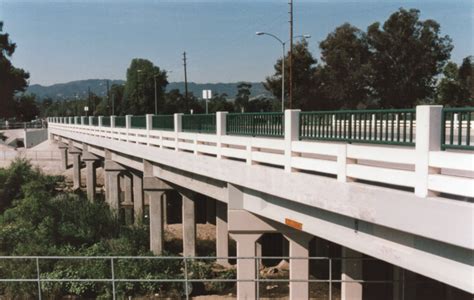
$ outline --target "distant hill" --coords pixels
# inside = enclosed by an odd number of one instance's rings
[[[81,80],[64,83],[56,84],[48,86],[44,86],[36,84],[30,85],[27,90],[27,93],[35,94],[40,100],[48,97],[56,100],[73,99],[77,97],[86,97],[89,89],[95,94],[100,96],[104,96],[107,90],[106,85],[107,79],[89,79],[87,80]],[[209,89],[216,93],[222,94],[223,93],[227,94],[230,99],[234,98],[237,93],[237,85],[240,83],[200,83],[188,82],[188,91],[198,97],[201,97],[203,89]],[[252,82],[251,97],[266,96],[270,96],[270,92],[266,91],[262,83],[258,82],[253,84]],[[167,87],[167,91],[174,89],[178,89],[184,94],[184,82],[170,82]],[[122,80],[110,80],[108,85],[117,84],[123,84],[126,82]]]

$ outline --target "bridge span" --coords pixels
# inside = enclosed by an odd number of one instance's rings
[[[80,188],[81,164],[86,164],[88,198],[95,200],[96,169],[100,163],[105,169],[106,200],[113,209],[120,209],[120,174],[129,173],[131,180],[121,182],[133,193],[130,200],[136,216],[143,216],[144,195],[148,198],[150,223],[150,248],[156,255],[163,251],[163,195],[166,190],[175,189],[182,195],[183,233],[183,255],[195,256],[195,218],[196,192],[217,200],[216,221],[217,257],[228,257],[228,236],[237,241],[237,256],[256,256],[257,240],[266,232],[280,232],[288,240],[290,257],[308,257],[309,241],[315,236],[341,245],[343,257],[351,257],[351,261],[342,261],[342,280],[356,279],[342,283],[342,299],[362,299],[361,278],[363,253],[394,265],[394,275],[399,268],[411,271],[474,294],[473,250],[474,246],[474,153],[471,144],[471,111],[444,109],[440,106],[420,106],[412,110],[357,111],[304,113],[297,110],[288,110],[283,114],[229,114],[222,111],[212,115],[193,115],[101,117],[55,117],[49,119],[49,138],[59,144],[64,169],[72,159],[75,186]],[[290,299],[308,299],[308,260],[290,258]],[[253,280],[257,273],[253,260],[237,260],[237,275],[239,280]],[[242,281],[237,283],[238,299],[255,299],[255,282]]]

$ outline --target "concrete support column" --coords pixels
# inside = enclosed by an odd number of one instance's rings
[[[111,208],[112,209],[117,212],[119,211],[120,205],[120,190],[119,185],[120,187],[119,179],[120,171],[116,171],[112,170],[114,171],[106,171],[107,180],[108,192],[108,197],[107,202]]]
[[[75,190],[80,189],[81,185],[81,162],[80,158],[81,154],[81,150],[78,149],[70,146],[69,150],[69,154],[73,155],[72,156],[73,170],[73,189]]]
[[[355,280],[362,280],[362,254],[358,252],[346,247],[342,247],[342,268],[341,280],[343,281],[341,284],[341,300],[362,300],[363,292],[363,287],[361,283],[355,282],[349,282]]]
[[[121,188],[123,193],[123,203],[122,203],[124,211],[125,223],[126,225],[130,225],[133,224],[133,218],[134,214],[132,198],[132,178],[130,174],[126,173],[122,175],[121,185],[122,184]]]
[[[150,250],[156,255],[161,255],[163,251],[163,241],[164,237],[162,213],[162,197],[165,191],[149,190],[145,192],[149,198],[149,207],[150,229]]]
[[[223,203],[219,201],[216,201],[216,253],[218,257],[228,257],[228,229],[227,208],[227,204]],[[228,265],[228,259],[217,259],[217,263],[223,265]]]
[[[58,146],[60,150],[61,160],[61,164],[62,170],[67,170],[68,166],[68,152],[67,154],[68,149],[68,145],[60,141],[59,140]]]
[[[232,233],[231,236],[237,243],[237,257],[254,257],[256,254],[256,241],[261,237],[262,233],[253,233],[247,232],[245,233]],[[251,258],[252,259],[237,259],[237,280],[254,280],[256,277],[256,266],[255,259]],[[246,299],[250,300],[257,299],[256,288],[256,282],[247,281],[239,281],[237,284],[237,299]]]
[[[154,254],[158,255],[162,254],[163,248],[163,211],[162,200],[166,191],[172,189],[169,185],[163,181],[151,176],[153,173],[153,167],[151,163],[145,160],[144,161],[144,167],[143,188],[148,199],[149,205],[150,231],[150,249]]]
[[[286,239],[289,241],[289,257],[309,257],[309,243],[312,238],[312,236],[302,232],[294,232],[285,234]],[[309,280],[309,259],[296,259],[290,258],[290,272],[289,276],[290,280]],[[300,282],[294,281],[290,283],[290,300],[309,299],[309,282]]]
[[[112,209],[118,213],[120,205],[120,182],[119,176],[121,172],[125,171],[125,168],[119,164],[111,160],[106,160],[104,170],[106,175],[107,195],[106,201]]]
[[[87,196],[89,200],[93,202],[95,200],[96,184],[96,163],[99,159],[100,158],[96,156],[89,152],[85,151],[83,154],[82,159],[86,164],[86,182]],[[85,149],[85,147],[82,148]]]
[[[183,242],[183,256],[196,256],[196,230],[195,209],[196,211],[195,202],[195,193],[188,191],[184,192],[180,191],[182,198],[182,220]]]
[[[132,172],[133,190],[133,201],[134,215],[135,225],[143,219],[144,198],[143,187],[143,181],[142,177],[138,174],[134,172]]]

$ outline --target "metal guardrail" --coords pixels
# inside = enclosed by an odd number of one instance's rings
[[[172,115],[156,115],[152,116],[152,129],[161,130],[173,131],[174,129],[174,116]]]
[[[410,146],[415,146],[414,133],[416,114],[416,109],[395,109],[391,110],[360,110],[338,111],[304,112],[300,112],[300,139],[307,139],[333,141],[360,142],[367,143],[397,145]]]
[[[91,124],[89,124],[93,126],[97,126],[99,125],[98,118],[99,117],[91,117]]]
[[[333,300],[333,283],[369,283],[390,284],[401,283],[404,290],[404,270],[402,269],[402,280],[363,280],[353,279],[349,280],[333,279],[333,262],[345,260],[376,260],[373,258],[354,258],[346,257],[342,258],[326,257],[301,257],[281,256],[271,257],[263,256],[241,257],[237,256],[231,257],[191,256],[187,257],[175,256],[0,256],[0,262],[16,260],[30,261],[34,266],[29,268],[30,272],[29,277],[18,278],[20,273],[15,271],[15,278],[0,278],[0,282],[5,283],[36,283],[37,296],[41,300],[44,288],[43,285],[49,283],[109,283],[112,287],[112,296],[114,300],[119,296],[117,290],[117,285],[123,283],[184,283],[183,292],[185,299],[190,299],[192,283],[201,283],[220,282],[225,283],[252,282],[256,282],[256,298],[260,299],[261,294],[260,287],[260,283],[288,283],[293,282],[328,283],[328,299]],[[328,279],[310,279],[262,278],[260,274],[261,259],[286,260],[307,260],[309,261],[320,260],[328,262]],[[154,276],[147,276],[147,278],[121,278],[120,266],[119,262],[127,260],[176,260],[182,263],[182,275],[177,278],[150,278]],[[222,278],[195,278],[194,267],[197,261],[215,261],[219,259],[226,260],[253,260],[256,277],[252,279]],[[108,272],[101,278],[55,278],[48,277],[48,273],[42,265],[51,266],[46,262],[57,261],[62,261],[66,261],[77,260],[81,261],[86,260],[99,260],[108,264],[108,271],[106,266],[101,269]],[[25,265],[23,269],[27,269]]]
[[[226,131],[228,135],[260,136],[273,137],[284,137],[284,114],[280,112],[275,113],[231,113],[227,115],[226,122]]]
[[[102,126],[105,127],[110,127],[111,125],[111,118],[109,116],[106,116],[102,117]]]
[[[125,116],[119,116],[115,117],[115,127],[121,128],[125,128],[126,126],[126,120]]]
[[[130,126],[131,128],[140,129],[145,129],[146,127],[146,117],[144,116],[131,116],[131,122]]]
[[[185,132],[210,133],[216,133],[216,114],[191,114],[189,115],[182,115],[182,131]]]
[[[468,107],[464,108],[443,108],[442,112],[441,131],[441,146],[442,150],[451,149],[470,150],[474,150],[474,144],[472,144],[471,137],[474,118],[474,107]]]

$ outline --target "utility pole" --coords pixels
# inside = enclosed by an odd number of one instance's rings
[[[183,52],[184,71],[185,87],[185,99],[189,98],[188,97],[188,92],[187,75],[187,65],[186,56],[186,52]]]
[[[289,9],[290,21],[289,19],[290,27],[290,40],[289,61],[289,109],[292,109],[293,93],[293,54],[292,56],[293,50],[293,0],[289,0]]]
[[[90,87],[88,87],[88,107],[91,108],[92,108],[91,103],[91,94]]]
[[[106,94],[107,100],[107,104],[110,108],[110,101],[109,86],[109,80],[107,80],[106,83]]]

